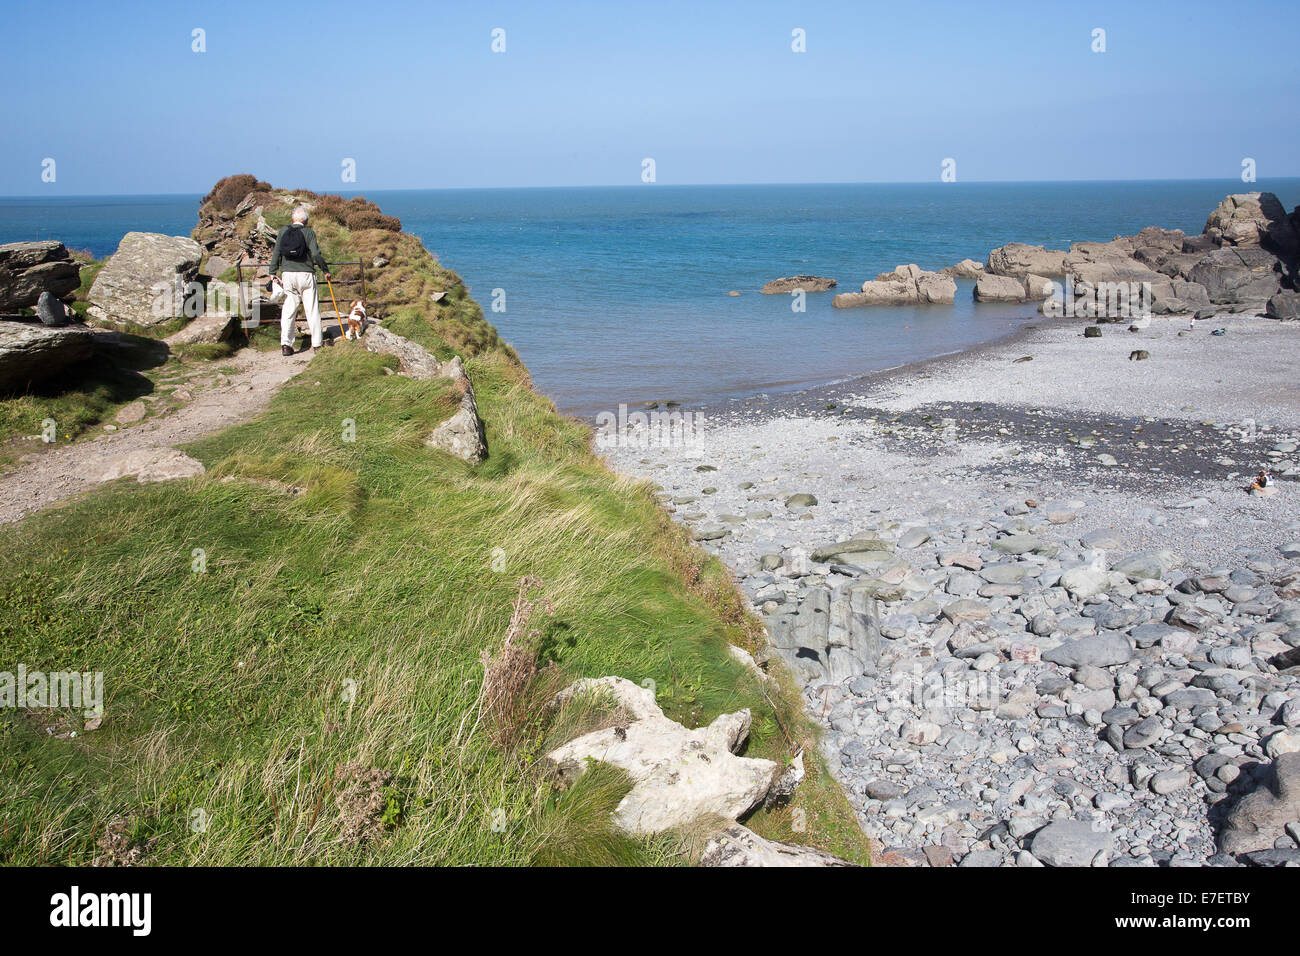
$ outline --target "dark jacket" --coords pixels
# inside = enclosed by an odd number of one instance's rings
[[[282,228],[279,232],[268,270],[273,274],[279,271],[282,264],[284,272],[301,272],[314,273],[314,264],[319,266],[323,272],[328,272],[328,266],[320,251],[315,233],[311,228],[305,225],[293,224]],[[302,228],[308,247],[309,259],[300,261],[282,257],[281,247],[286,233],[291,228]]]

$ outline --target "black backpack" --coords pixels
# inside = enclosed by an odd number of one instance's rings
[[[280,246],[282,256],[295,261],[307,261],[309,257],[309,246],[302,226],[290,226],[282,236]]]

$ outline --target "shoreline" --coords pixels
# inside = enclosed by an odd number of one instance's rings
[[[884,862],[905,865],[1061,865],[1050,835],[1079,824],[1089,833],[1068,865],[1234,865],[1221,847],[1229,798],[1262,780],[1271,757],[1300,745],[1300,733],[1275,715],[1279,703],[1300,698],[1300,671],[1273,663],[1300,643],[1300,590],[1287,583],[1300,569],[1300,398],[1286,359],[1300,339],[1300,325],[1223,312],[1203,321],[1158,316],[1139,331],[1103,324],[1101,338],[1083,338],[1084,319],[1043,319],[968,349],[794,393],[679,409],[704,414],[704,427],[696,444],[641,445],[625,436],[603,453],[615,471],[658,483],[665,508],[728,567],[769,631],[769,656],[781,658],[803,686],[807,710],[824,726],[826,756]],[[1276,477],[1272,496],[1254,498],[1245,488],[1260,466]],[[1139,723],[1151,740],[1124,736]],[[937,679],[938,703],[924,688]]]

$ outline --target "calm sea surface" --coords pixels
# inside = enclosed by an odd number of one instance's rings
[[[464,277],[491,320],[522,355],[537,385],[564,410],[584,415],[649,400],[713,400],[836,379],[944,353],[997,337],[1036,313],[1031,306],[974,305],[969,282],[961,282],[955,306],[834,310],[830,293],[808,295],[806,312],[794,313],[789,296],[761,296],[757,290],[767,279],[804,273],[834,277],[845,292],[903,262],[935,270],[967,257],[983,261],[991,248],[1012,240],[1061,248],[1077,240],[1104,240],[1154,224],[1199,233],[1209,212],[1226,193],[1259,189],[1275,191],[1289,210],[1300,200],[1300,179],[1243,183],[1231,180],[1160,182],[992,184],[978,183],[618,187],[602,188],[376,191],[365,193]],[[133,230],[188,234],[195,224],[198,195],[0,199],[0,242],[50,237],[101,256],[111,253],[124,233]]]

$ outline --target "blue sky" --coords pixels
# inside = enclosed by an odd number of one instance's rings
[[[658,184],[939,180],[942,160],[954,158],[958,181],[1105,179],[1236,178],[1244,157],[1254,158],[1260,178],[1300,175],[1300,60],[1290,53],[1300,20],[1296,1],[1062,3],[892,2],[490,2],[82,2],[46,3],[5,0],[7,91],[0,103],[0,195],[201,192],[229,172],[250,172],[278,184],[337,190],[416,188],[640,184],[643,158],[654,158]],[[491,31],[505,29],[506,52],[493,54]],[[206,53],[191,51],[194,28],[206,30]],[[356,160],[356,183],[340,179],[345,158]],[[793,29],[806,33],[806,53],[791,52]],[[1091,51],[1095,28],[1105,29],[1106,53]],[[54,183],[40,180],[45,158],[56,160]]]

